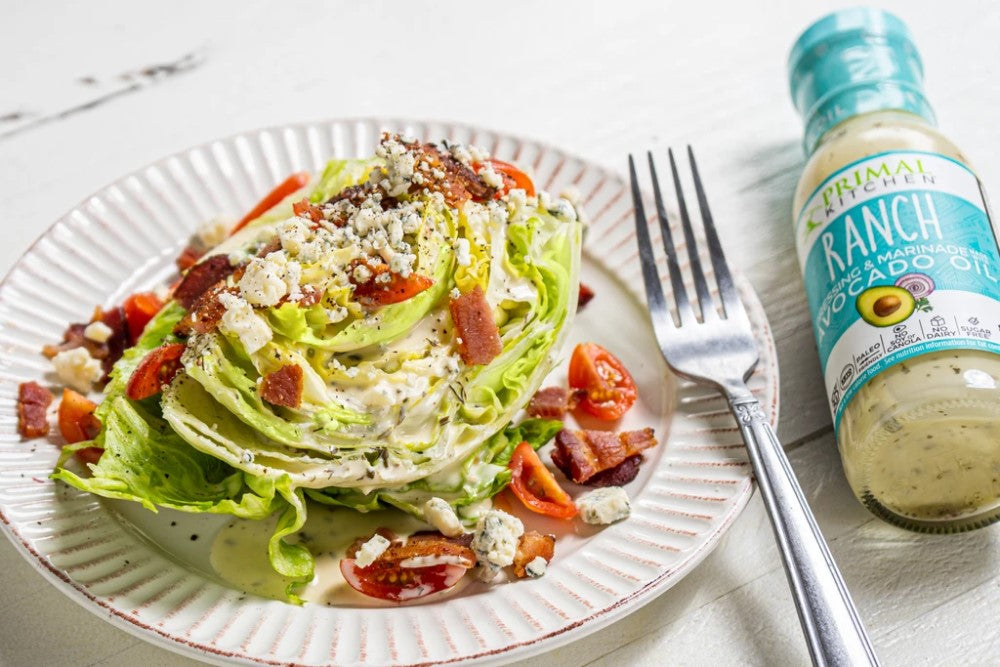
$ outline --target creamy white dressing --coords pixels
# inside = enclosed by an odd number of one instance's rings
[[[963,349],[924,354],[892,367],[875,376],[853,397],[843,414],[838,440],[848,480],[856,496],[879,516],[908,527],[936,531],[958,530],[986,524],[1000,509],[1000,355]],[[951,157],[971,169],[965,156],[950,141],[912,114],[884,111],[858,116],[833,129],[810,159],[799,184],[793,209],[797,214],[811,194],[831,173],[864,157],[893,150],[919,150]]]

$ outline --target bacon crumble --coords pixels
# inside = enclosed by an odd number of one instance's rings
[[[18,430],[21,436],[26,439],[41,437],[48,435],[50,428],[47,417],[47,411],[54,399],[52,392],[33,381],[20,384],[18,390],[17,412],[18,418]]]
[[[637,454],[627,458],[616,466],[600,472],[594,475],[586,481],[586,485],[594,487],[623,486],[635,479],[643,461],[643,454]]]
[[[460,357],[465,363],[471,365],[486,365],[502,352],[502,345],[499,334],[499,330],[494,320],[492,310],[480,286],[476,285],[473,290],[451,299],[449,306],[455,327]]]
[[[265,375],[261,384],[260,393],[262,398],[272,404],[292,408],[298,408],[301,403],[304,381],[304,374],[302,368],[295,364],[286,364],[276,371]]]
[[[449,558],[462,560],[464,565],[471,568],[477,561],[475,553],[470,547],[473,537],[471,533],[455,537],[448,537],[436,531],[421,531],[402,539],[386,528],[380,528],[374,532],[390,541],[391,545],[375,561],[386,566],[399,564],[411,558]],[[356,539],[345,553],[347,558],[356,558],[358,551],[373,535]]]
[[[582,391],[570,391],[562,387],[553,386],[541,389],[534,395],[528,405],[527,410],[528,416],[549,419],[562,419],[566,413],[575,409],[579,402]]]
[[[539,556],[550,563],[554,556],[555,536],[550,534],[546,535],[534,530],[529,530],[521,536],[516,550],[513,563],[515,575],[519,578],[524,578],[530,576],[526,570],[527,565]]]
[[[173,329],[173,333],[179,336],[186,336],[196,333],[203,334],[210,333],[216,329],[226,310],[220,299],[222,293],[238,294],[238,287],[226,287],[226,281],[222,280],[198,297],[189,310]]]
[[[653,429],[646,428],[641,430],[618,433],[593,430],[572,431],[568,429],[562,429],[555,438],[556,447],[552,454],[552,462],[576,483],[585,483],[599,473],[617,467],[627,459],[657,444]]]
[[[490,200],[498,191],[489,185],[469,166],[454,158],[450,153],[440,151],[434,144],[413,142],[408,143],[402,142],[407,150],[414,152],[416,157],[415,173],[438,173],[438,177],[425,179],[424,183],[415,183],[409,188],[412,194],[426,189],[432,192],[440,192],[448,205],[459,208],[470,199],[480,202]]]
[[[235,269],[226,255],[214,255],[193,266],[183,277],[173,293],[173,297],[186,309],[190,310],[200,297],[215,285],[233,273]]]

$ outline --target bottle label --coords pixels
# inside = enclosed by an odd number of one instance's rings
[[[934,351],[954,349],[1000,351],[1000,252],[985,196],[977,178],[966,166],[939,154],[914,151],[895,151],[874,155],[843,167],[824,181],[805,204],[796,221],[796,241],[834,425],[838,429],[843,410],[859,388],[881,371],[912,357]]]

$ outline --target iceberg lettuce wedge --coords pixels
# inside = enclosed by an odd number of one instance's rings
[[[249,519],[279,516],[267,549],[272,567],[292,582],[287,597],[296,602],[297,586],[313,577],[313,558],[306,547],[288,540],[304,524],[308,500],[367,511],[394,506],[419,517],[428,498],[442,497],[469,522],[509,481],[508,461],[516,444],[527,440],[537,449],[557,432],[561,423],[537,419],[511,424],[551,369],[576,309],[582,227],[572,206],[548,206],[548,196],[528,197],[519,189],[497,199],[485,197],[454,206],[446,199],[455,192],[426,180],[445,177],[445,170],[420,169],[400,151],[384,150],[376,160],[332,160],[314,184],[277,205],[212,251],[242,263],[227,284],[227,299],[243,303],[243,311],[226,308],[212,332],[179,337],[173,330],[186,313],[176,302],[168,303],[116,365],[97,415],[104,426],[95,441],[68,447],[55,477],[97,495],[193,512],[222,513]],[[483,290],[497,325],[502,351],[485,366],[463,362],[449,308],[450,299],[477,286]],[[127,381],[145,355],[163,343],[184,342],[183,368],[160,395],[136,402],[126,397]],[[352,298],[357,285],[373,280],[392,286],[414,274],[425,278],[420,293],[381,306]],[[268,377],[293,365],[300,385],[294,401],[272,398],[264,389]],[[106,452],[85,476],[63,465],[73,450],[90,444]],[[315,208],[303,218],[293,215],[293,203],[306,197]]]

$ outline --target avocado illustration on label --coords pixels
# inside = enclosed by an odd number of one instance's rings
[[[907,319],[914,311],[916,307],[916,301],[910,291],[904,288],[896,286],[874,286],[867,289],[858,296],[856,302],[857,311],[864,320],[873,326],[882,327],[891,326]]]

